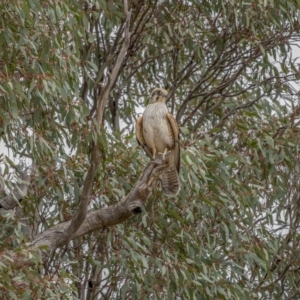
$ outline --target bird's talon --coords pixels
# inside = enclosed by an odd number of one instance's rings
[[[160,159],[161,157],[164,162],[165,159],[165,154],[160,152],[158,152],[158,155]]]

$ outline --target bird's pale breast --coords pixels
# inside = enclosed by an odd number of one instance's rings
[[[168,112],[166,105],[162,103],[155,103],[148,106],[144,112],[143,117],[143,133],[145,140],[146,144],[150,146],[151,149],[156,148],[156,151],[162,153],[164,152],[166,148],[170,149],[174,147],[175,139],[170,125],[168,121],[166,116]]]

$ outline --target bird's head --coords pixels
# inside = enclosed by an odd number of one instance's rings
[[[158,102],[165,103],[168,93],[165,89],[161,88],[155,88],[151,93],[150,97],[150,101],[149,104],[152,104]]]

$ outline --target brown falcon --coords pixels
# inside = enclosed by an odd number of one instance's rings
[[[166,105],[167,91],[161,88],[156,88],[151,92],[150,101],[142,116],[137,119],[136,126],[136,135],[138,143],[142,146],[147,155],[152,159],[157,159],[161,154],[164,160],[165,159],[169,166],[165,172],[160,176],[163,192],[166,194],[177,194],[179,191],[179,179],[180,159],[179,136],[179,130],[178,125],[173,115],[169,113]]]

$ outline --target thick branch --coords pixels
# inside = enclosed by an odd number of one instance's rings
[[[127,196],[121,199],[118,203],[102,209],[88,213],[85,219],[78,230],[73,234],[71,238],[65,241],[65,244],[70,240],[94,231],[99,230],[121,223],[142,211],[144,204],[151,194],[151,187],[153,180],[157,179],[159,174],[169,167],[162,159],[158,159],[147,164],[136,184]],[[61,246],[61,236],[65,234],[66,230],[70,227],[71,221],[69,221],[57,225],[41,233],[29,246],[29,250],[36,251],[41,247],[43,248],[42,259],[45,262],[49,256],[57,247]],[[5,263],[9,263],[8,256],[16,266],[29,265],[32,263],[28,260],[28,256],[22,256],[22,254],[16,254],[2,253],[0,260]]]

